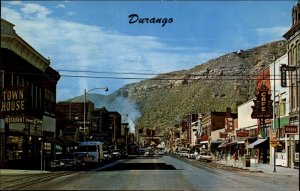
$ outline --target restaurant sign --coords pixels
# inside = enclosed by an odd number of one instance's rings
[[[259,89],[258,93],[256,95],[256,100],[254,100],[254,106],[251,106],[253,110],[252,115],[251,113],[251,118],[256,119],[264,118],[267,119],[272,119],[273,117],[273,104],[271,98],[271,94],[268,93],[269,90],[268,87],[263,84],[262,84]]]
[[[25,88],[23,87],[18,87],[12,87],[4,88],[1,92],[1,103],[0,116],[4,117],[7,115],[15,115],[20,113],[24,113],[25,109],[26,111],[26,106],[25,102],[26,98],[25,93]]]
[[[6,124],[7,123],[23,123],[35,125],[42,125],[43,123],[43,121],[39,119],[34,117],[24,116],[6,116],[4,120]]]

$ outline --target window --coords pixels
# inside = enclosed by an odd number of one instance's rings
[[[280,117],[280,112],[279,101],[276,101],[275,104],[275,111],[276,117]]]
[[[280,106],[280,115],[285,115],[286,113],[286,99],[282,99]]]
[[[4,71],[2,70],[0,70],[0,89],[1,91],[4,87]]]

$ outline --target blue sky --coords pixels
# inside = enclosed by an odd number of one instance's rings
[[[51,59],[51,66],[60,72],[62,76],[57,85],[57,100],[61,101],[75,96],[82,95],[85,89],[89,90],[98,87],[108,86],[110,91],[106,92],[100,90],[93,93],[110,94],[124,85],[140,80],[123,78],[148,78],[154,76],[148,75],[139,75],[135,73],[152,73],[156,74],[192,68],[213,58],[241,49],[252,48],[273,41],[283,39],[282,35],[291,27],[291,8],[297,1],[152,1],[77,1],[1,1],[1,17],[14,24],[16,32],[20,36],[45,57]],[[129,14],[138,14],[140,18],[172,18],[173,22],[162,27],[162,24],[129,24]],[[72,78],[65,75],[95,76],[97,78]],[[97,73],[91,73],[86,71],[92,71]]]

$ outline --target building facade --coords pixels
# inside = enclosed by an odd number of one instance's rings
[[[44,163],[54,157],[55,153],[55,145],[54,141],[56,132],[56,118],[55,114],[56,94],[56,85],[60,77],[59,73],[50,67],[50,60],[45,58],[20,37],[14,30],[14,25],[1,18],[1,60],[0,71],[1,111],[0,116],[1,148],[0,146],[1,158],[0,162],[1,167],[6,166],[22,167],[27,166],[36,167],[36,164],[39,164],[40,158],[43,158]],[[41,157],[41,152],[44,156]]]
[[[283,36],[287,41],[288,66],[292,70],[288,71],[289,83],[289,90],[290,94],[289,99],[290,100],[289,105],[289,121],[290,125],[297,126],[298,130],[297,133],[291,134],[288,135],[289,139],[290,154],[292,157],[291,162],[290,162],[292,166],[296,166],[299,168],[299,127],[300,109],[299,111],[300,99],[300,42],[300,4],[299,0],[292,9],[292,23],[291,27]]]
[[[66,117],[65,122],[66,120],[66,124],[58,124],[58,127],[60,130],[59,136],[69,137],[71,139],[78,141],[82,141],[84,140],[84,136],[86,136],[86,138],[90,136],[90,132],[92,121],[92,113],[94,110],[94,104],[88,100],[85,105],[86,107],[86,116],[85,120],[86,128],[84,131],[84,103],[82,102],[74,102],[67,101],[63,102],[59,102],[56,104],[56,108],[57,112],[64,114],[59,116],[64,116]],[[63,121],[61,118],[59,121]]]

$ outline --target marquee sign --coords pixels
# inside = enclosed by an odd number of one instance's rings
[[[271,98],[271,94],[268,93],[269,91],[268,87],[263,84],[262,84],[259,89],[258,93],[256,95],[256,100],[254,100],[254,106],[251,106],[253,110],[252,115],[251,113],[251,118],[256,119],[264,118],[267,119],[272,119],[273,117],[273,104]]]

